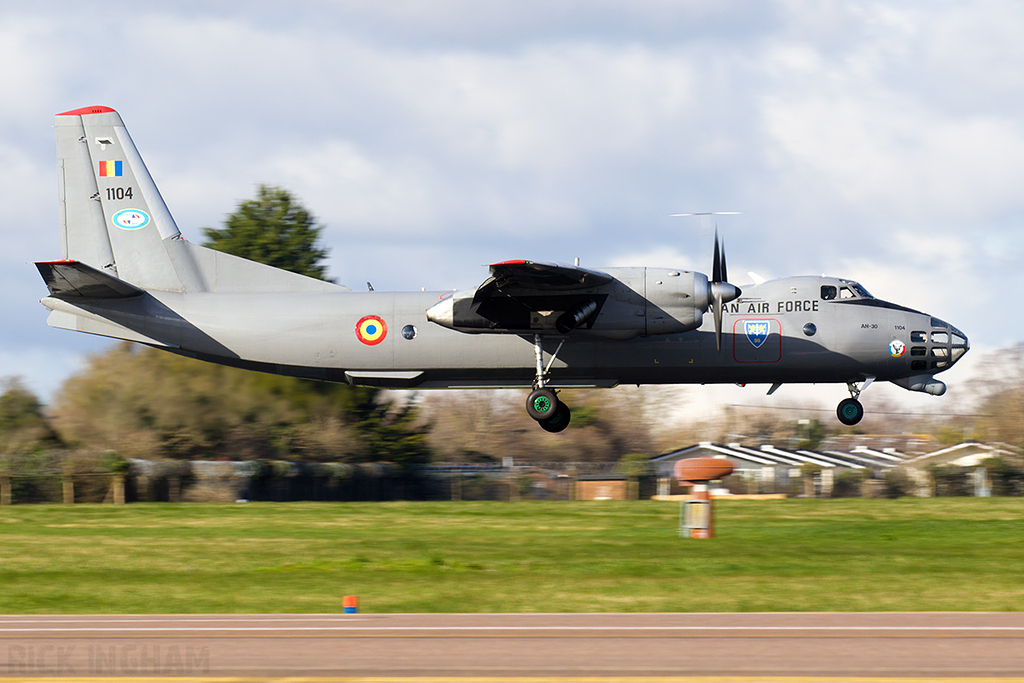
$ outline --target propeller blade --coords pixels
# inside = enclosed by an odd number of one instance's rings
[[[724,283],[728,281],[726,258],[724,243],[724,238],[722,242],[721,255],[721,279]]]
[[[715,327],[716,342],[716,346],[719,353],[721,352],[722,320],[722,311],[723,305],[722,297],[716,292],[714,296],[713,310]]]
[[[713,309],[717,351],[721,352],[722,323],[724,304],[734,300],[740,296],[742,290],[727,282],[727,268],[724,243],[721,244],[716,225],[713,258],[712,278],[708,284],[710,305]]]
[[[718,233],[716,228],[715,234],[713,259],[712,282],[719,282],[723,280],[721,271],[720,254]]]

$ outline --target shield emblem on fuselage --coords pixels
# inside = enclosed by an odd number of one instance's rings
[[[745,321],[745,329],[746,337],[755,348],[760,348],[768,338],[770,326],[768,321]]]

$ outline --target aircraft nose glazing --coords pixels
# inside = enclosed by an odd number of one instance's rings
[[[955,327],[935,318],[931,320],[932,326],[929,338],[931,369],[941,371],[950,367],[958,361],[970,348],[968,339],[964,333]]]
[[[961,331],[956,328],[951,326],[951,365],[956,363],[966,352],[970,350],[970,346],[968,338]]]

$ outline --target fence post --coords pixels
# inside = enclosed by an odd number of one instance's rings
[[[462,478],[460,470],[454,470],[450,475],[450,480],[451,501],[462,501]]]
[[[112,479],[111,489],[112,493],[112,500],[114,504],[125,504],[125,475],[114,475]]]
[[[11,505],[12,503],[11,477],[5,473],[0,475],[0,505]]]
[[[65,504],[74,504],[74,491],[73,466],[70,461],[65,460],[63,464],[62,483],[62,502]]]

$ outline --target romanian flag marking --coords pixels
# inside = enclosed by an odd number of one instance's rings
[[[358,340],[367,345],[376,345],[382,342],[386,336],[387,332],[387,324],[383,319],[375,315],[368,315],[360,319],[356,324],[355,332]]]
[[[100,177],[119,177],[123,176],[123,161],[119,160],[113,161],[99,161],[99,173]]]

